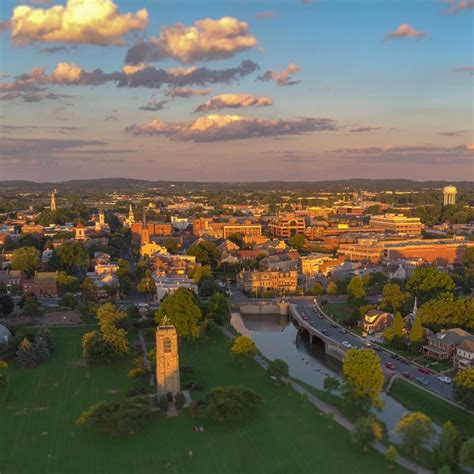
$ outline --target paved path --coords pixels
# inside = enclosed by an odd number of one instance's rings
[[[353,424],[338,411],[335,407],[324,402],[318,398],[304,387],[295,381],[289,378],[284,378],[283,380],[291,385],[294,390],[299,393],[306,396],[309,401],[323,413],[332,415],[334,421],[347,430],[352,432]],[[396,462],[398,464],[410,471],[420,474],[433,474],[433,471],[427,469],[403,457],[398,456]],[[387,450],[387,446],[379,442],[370,443],[375,450],[384,455]],[[255,359],[259,365],[266,369],[267,363],[263,356],[257,355]],[[227,328],[221,326],[221,329],[226,336],[231,339],[235,339],[235,335],[230,332]]]
[[[150,385],[154,385],[154,380],[153,375],[151,369],[151,364],[148,358],[146,343],[141,329],[138,329],[138,334],[140,343],[143,351],[144,365],[146,369],[150,372]]]

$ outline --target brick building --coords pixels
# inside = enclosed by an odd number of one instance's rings
[[[269,228],[271,235],[280,238],[287,239],[295,235],[305,235],[306,225],[304,217],[301,217],[294,214],[284,214],[276,217],[269,226]]]
[[[242,291],[249,293],[254,293],[258,295],[268,291],[272,291],[278,294],[282,294],[297,291],[298,274],[297,271],[288,271],[284,272],[280,271],[250,271],[242,270],[237,276],[237,287]]]
[[[58,297],[59,293],[57,280],[58,272],[36,272],[35,276],[31,279],[25,280],[22,281],[22,294],[27,295],[34,294],[35,296],[39,296]]]

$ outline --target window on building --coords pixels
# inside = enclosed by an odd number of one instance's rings
[[[165,338],[164,341],[164,352],[167,353],[171,352],[171,340],[169,338]]]

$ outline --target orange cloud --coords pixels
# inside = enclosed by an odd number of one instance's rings
[[[445,13],[456,14],[464,10],[471,9],[469,8],[474,8],[474,0],[461,0],[457,1],[453,0],[447,0],[450,5],[450,6],[445,12]]]
[[[385,39],[408,38],[416,38],[421,39],[427,36],[426,32],[416,30],[408,24],[400,24],[395,31],[387,33],[385,36]]]
[[[164,135],[180,141],[208,142],[263,137],[269,137],[285,135],[297,135],[321,131],[332,131],[340,129],[333,120],[325,118],[313,118],[283,119],[271,120],[235,115],[226,115],[213,114],[197,118],[194,122],[181,122],[167,123],[160,120],[154,120],[143,124],[133,125],[126,128],[127,132],[137,135]]]
[[[231,17],[223,17],[216,20],[208,18],[194,22],[194,26],[187,27],[181,23],[168,27],[163,27],[158,37],[151,37],[149,42],[138,43],[128,50],[125,61],[128,64],[136,64],[148,61],[157,61],[167,58],[172,58],[185,64],[200,60],[211,60],[228,58],[240,51],[254,47],[257,43],[256,38],[250,34],[248,24]]]
[[[56,42],[104,45],[115,44],[123,44],[123,35],[135,30],[144,30],[148,24],[148,13],[146,9],[139,10],[135,13],[126,13],[122,14],[112,0],[68,0],[66,5],[56,5],[49,8],[36,8],[26,5],[20,5],[15,8],[10,23],[12,42],[17,45],[26,45],[36,42]]]
[[[267,81],[274,81],[280,86],[287,86],[299,84],[300,80],[294,80],[290,75],[300,71],[301,69],[298,65],[291,63],[283,70],[279,71],[267,70],[263,75],[259,76],[258,80]]]
[[[177,97],[187,98],[193,96],[203,96],[208,95],[213,91],[210,89],[200,89],[182,88],[177,87],[173,88],[169,88],[165,93],[166,96],[174,98]]]
[[[263,106],[271,106],[273,103],[272,99],[268,97],[259,97],[249,94],[220,94],[210,99],[205,103],[196,108],[195,113],[213,110],[220,110],[224,108],[240,108],[254,106],[260,107]]]

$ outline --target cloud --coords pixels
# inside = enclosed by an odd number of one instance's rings
[[[193,96],[203,96],[208,95],[213,91],[210,89],[195,89],[175,87],[176,88],[170,88],[165,92],[165,96],[173,98],[178,97],[183,98],[187,98]]]
[[[454,68],[454,72],[474,74],[474,66],[462,66]]]
[[[216,20],[208,18],[194,22],[194,26],[188,27],[180,23],[170,27],[162,27],[159,36],[153,37],[147,42],[143,41],[131,47],[126,54],[125,63],[134,65],[146,62],[156,62],[170,57],[182,63],[187,64],[197,61],[205,61],[229,58],[241,51],[252,48],[257,44],[256,38],[250,34],[247,23],[228,16]]]
[[[435,163],[446,162],[456,162],[463,163],[467,160],[471,159],[474,152],[474,145],[469,144],[465,144],[453,147],[447,147],[432,145],[398,145],[388,144],[383,146],[379,146],[356,148],[342,148],[329,151],[331,153],[347,159],[352,159],[359,162],[376,162],[380,161],[401,162]]]
[[[255,15],[255,19],[259,20],[263,20],[272,18],[277,15],[275,11],[263,11],[261,12],[257,12]]]
[[[384,39],[388,40],[392,39],[403,38],[414,38],[421,39],[427,36],[426,32],[416,30],[408,24],[405,23],[398,26],[398,27],[395,31],[386,33]]]
[[[444,13],[449,14],[456,14],[462,11],[469,9],[474,8],[474,0],[447,0],[450,5],[444,12]]]
[[[68,0],[66,5],[55,5],[48,8],[36,8],[26,5],[20,5],[15,8],[10,22],[11,36],[13,44],[23,46],[37,42],[56,42],[82,44],[91,44],[104,46],[113,44],[120,45],[124,43],[123,36],[132,31],[147,29],[148,21],[148,13],[146,9],[139,10],[135,13],[120,13],[119,9],[112,0]]]
[[[268,70],[262,75],[258,77],[258,80],[265,81],[275,81],[277,85],[282,86],[290,86],[298,84],[301,81],[295,80],[290,75],[300,71],[301,69],[297,64],[290,63],[287,68],[281,71]]]
[[[466,134],[467,133],[472,133],[472,131],[470,130],[457,130],[453,131],[446,131],[438,132],[439,135],[447,136],[451,137],[455,137]]]
[[[51,55],[62,52],[70,52],[76,49],[72,46],[69,47],[65,46],[58,46],[56,47],[48,47],[42,48],[38,50],[38,53],[42,54]]]
[[[88,71],[72,63],[59,63],[51,74],[47,75],[44,68],[34,68],[28,73],[20,75],[12,82],[0,83],[0,92],[19,91],[41,91],[50,85],[73,86],[97,86],[109,83],[114,83],[119,87],[141,87],[157,89],[165,85],[173,87],[200,86],[219,83],[230,84],[254,72],[259,68],[257,64],[249,60],[244,60],[237,67],[219,70],[215,70],[204,67],[194,68],[188,72],[172,73],[163,69],[157,69],[151,66],[128,74],[122,71],[107,73],[99,69]]]
[[[149,122],[128,127],[124,130],[135,135],[164,135],[179,141],[210,142],[261,137],[276,137],[286,135],[297,135],[321,131],[333,131],[339,128],[333,120],[325,118],[305,118],[270,120],[234,115],[223,115],[213,114],[197,118],[194,122],[173,122],[169,123],[158,120],[153,120]]]
[[[220,94],[210,99],[205,103],[197,107],[194,112],[196,113],[205,112],[212,110],[220,110],[224,108],[241,108],[253,106],[261,107],[264,106],[271,106],[273,103],[272,99],[268,97],[259,97],[249,94]]]
[[[20,99],[27,103],[31,103],[40,102],[46,100],[57,100],[70,97],[69,95],[41,92],[21,92],[13,91],[0,95],[0,101],[14,101]]]
[[[164,100],[159,101],[154,98],[150,98],[146,105],[140,107],[140,110],[149,111],[158,111],[164,109],[165,106],[167,102],[168,101]]]
[[[369,132],[382,129],[382,127],[377,127],[363,126],[359,126],[361,127],[356,127],[349,130],[352,133],[360,133]]]

